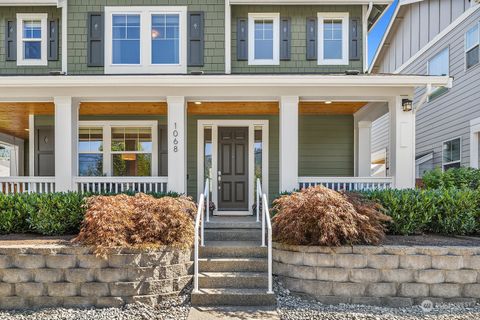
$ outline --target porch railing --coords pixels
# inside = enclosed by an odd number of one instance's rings
[[[379,190],[390,189],[394,187],[394,181],[393,177],[299,177],[298,180],[299,189],[301,189],[320,185],[336,191],[360,191]]]
[[[113,193],[132,192],[155,193],[163,193],[167,192],[168,177],[89,177],[75,177],[75,183],[77,187],[77,191],[83,193],[87,192],[98,193]]]
[[[210,192],[209,187],[209,179],[206,179],[203,193],[200,194],[198,201],[198,208],[197,215],[195,221],[194,247],[194,292],[199,292],[199,284],[198,280],[199,276],[199,246],[205,247],[204,237],[205,216],[206,214],[207,220],[210,214],[210,201],[209,196]]]
[[[268,199],[266,194],[262,192],[262,188],[260,179],[257,179],[257,201],[256,205],[257,211],[259,207],[261,207],[262,213],[262,248],[267,246],[268,262],[268,289],[267,293],[273,293],[273,272],[272,239],[272,231],[271,218],[270,216]],[[267,234],[266,236],[265,229],[267,229]],[[267,239],[268,243],[265,243]]]
[[[51,193],[55,192],[55,177],[0,177],[0,193],[6,194],[25,193]]]

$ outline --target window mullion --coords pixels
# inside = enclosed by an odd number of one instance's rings
[[[112,155],[111,148],[111,126],[107,125],[103,126],[103,155],[104,159],[103,164],[103,173],[107,176],[112,176],[112,160],[111,153]]]

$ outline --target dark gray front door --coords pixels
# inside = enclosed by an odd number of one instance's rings
[[[35,127],[35,158],[34,162],[35,168],[35,176],[55,176],[55,166],[54,145],[55,147],[54,138],[54,129],[52,126],[44,127]]]
[[[248,211],[248,127],[218,127],[218,139],[219,137],[218,148],[219,152],[218,157],[219,179],[218,202],[218,211]]]

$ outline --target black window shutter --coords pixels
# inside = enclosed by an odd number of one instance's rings
[[[306,59],[309,60],[316,60],[317,58],[317,18],[307,18],[306,31]]]
[[[57,19],[53,19],[48,21],[48,60],[51,61],[57,61],[59,57],[59,33],[58,26],[59,28],[59,23]]]
[[[16,61],[17,57],[17,53],[16,51],[17,43],[16,20],[8,20],[10,21],[6,21],[5,40],[5,49],[6,61]]]
[[[280,59],[285,61],[286,60],[290,60],[291,58],[291,19],[289,18],[282,18],[280,22]]]
[[[361,26],[360,19],[358,18],[351,18],[350,21],[350,42],[349,46],[350,56],[350,60],[360,60],[361,44],[360,38]]]
[[[241,61],[248,60],[248,19],[244,18],[239,18],[237,22],[237,60]]]
[[[188,15],[188,66],[192,66],[199,67],[204,65],[204,12],[189,12]]]
[[[87,45],[88,49],[87,56],[87,65],[90,67],[100,67],[104,66],[104,16],[103,12],[89,12],[88,15],[88,24]]]

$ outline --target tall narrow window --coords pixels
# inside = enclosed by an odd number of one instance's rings
[[[254,65],[279,65],[279,48],[280,44],[279,39],[279,21],[280,17],[278,13],[270,14],[263,14],[251,13],[249,16],[249,64]]]
[[[255,177],[255,181],[258,179],[262,180],[262,168],[263,148],[263,144],[262,129],[260,126],[259,128],[255,128],[254,135],[254,159]],[[256,191],[256,181],[255,183],[255,193]]]
[[[17,65],[48,65],[47,56],[47,41],[46,37],[47,29],[47,14],[17,14],[17,24],[18,36],[19,38],[17,42]]]
[[[180,43],[179,39],[180,18],[178,14],[154,14],[152,17],[152,29],[151,33],[152,37],[152,64],[178,64],[180,57],[179,50]]]
[[[428,61],[428,75],[435,76],[449,76],[449,48],[447,47],[433,57]],[[448,91],[448,89],[444,87],[436,89],[429,98],[429,102],[430,101],[438,97],[444,93]]]
[[[459,168],[461,164],[461,138],[455,138],[457,139],[450,140],[443,143],[442,160],[442,166],[445,171],[451,168]]]
[[[205,128],[204,131],[204,178],[206,179],[210,179],[210,192],[212,189],[212,179],[213,175],[212,168],[213,146],[212,137],[212,129],[210,128]]]
[[[348,56],[349,51],[348,48],[348,31],[349,25],[348,21],[349,13],[319,13],[318,18],[319,24],[318,28],[319,30],[318,35],[319,39],[318,44],[318,64],[329,65],[347,65],[349,61]]]
[[[79,152],[79,176],[103,176],[103,128],[95,128],[81,127],[79,131],[78,154]]]
[[[113,64],[140,64],[140,15],[132,14],[114,14],[112,17],[112,60]]]
[[[480,49],[480,34],[479,25],[478,23],[466,33],[465,37],[465,41],[466,67],[467,69],[479,63]]]

